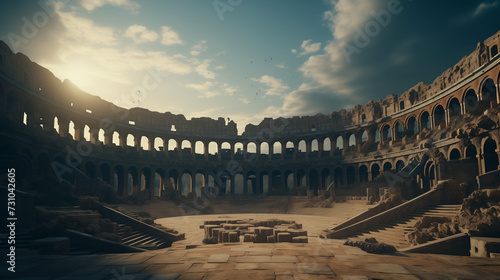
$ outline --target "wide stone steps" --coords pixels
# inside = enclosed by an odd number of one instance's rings
[[[460,205],[438,205],[421,210],[415,212],[398,219],[379,225],[374,226],[365,231],[359,233],[355,235],[350,236],[349,239],[359,241],[363,241],[367,238],[375,238],[379,242],[395,246],[398,249],[407,248],[409,245],[405,237],[405,233],[410,232],[415,224],[421,217],[426,216],[452,217],[456,215],[460,209]]]
[[[144,249],[160,249],[168,246],[167,242],[159,238],[154,237],[145,232],[138,230],[132,230],[131,232],[127,229],[127,225],[123,224],[118,224],[117,232],[120,237],[123,244]]]

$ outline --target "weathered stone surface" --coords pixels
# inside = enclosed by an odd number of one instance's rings
[[[245,234],[244,237],[244,242],[254,242],[255,240],[255,235],[253,234]]]
[[[286,232],[281,232],[283,233],[278,233],[277,237],[277,241],[280,242],[291,242],[292,240],[292,235],[290,233]]]
[[[276,237],[274,235],[270,235],[268,236],[267,237],[267,243],[275,243],[276,241]]]
[[[39,239],[31,242],[30,247],[32,249],[37,250],[42,254],[61,255],[65,255],[69,253],[70,247],[70,241],[68,237],[49,237],[47,238]]]
[[[308,237],[306,236],[296,236],[298,237],[293,237],[292,239],[292,243],[308,243]]]

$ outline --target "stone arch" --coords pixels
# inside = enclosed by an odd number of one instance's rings
[[[130,166],[127,171],[127,195],[132,195],[137,193],[140,182],[139,180],[139,176],[138,169],[134,166]]]
[[[356,179],[356,175],[354,166],[348,166],[346,169],[346,175],[347,185],[351,185],[355,183]]]
[[[492,79],[488,77],[483,82],[481,86],[481,99],[485,104],[487,108],[491,108],[497,105],[497,91],[496,86],[493,80],[494,79]]]
[[[307,148],[306,149],[307,144],[306,146],[306,141],[304,140],[300,140],[298,144],[298,152],[301,153],[305,153]]]
[[[383,169],[384,171],[388,171],[392,170],[392,163],[388,161],[383,164]]]
[[[296,185],[293,171],[291,170],[287,170],[284,172],[285,180],[285,188],[288,190],[292,188],[296,187]]]
[[[403,138],[404,134],[404,128],[400,121],[396,121],[394,124],[394,140],[399,140]]]
[[[255,171],[251,170],[247,172],[247,193],[250,194],[257,194],[257,175]]]
[[[183,171],[182,172],[180,179],[181,184],[180,184],[179,188],[179,192],[180,194],[185,196],[189,194],[187,193],[193,192],[193,178],[192,174],[190,170],[187,169]]]
[[[315,192],[315,194],[317,194],[317,190],[320,189],[320,185],[318,172],[315,168],[311,168],[309,171],[309,181],[310,183],[309,188]]]
[[[154,150],[159,151],[164,151],[165,147],[163,147],[163,139],[160,137],[155,137],[154,140],[153,144],[154,146]]]
[[[382,141],[391,141],[392,139],[392,132],[390,126],[387,124],[385,124],[382,128]]]
[[[297,186],[303,188],[307,186],[307,176],[305,170],[301,169],[297,170]]]
[[[453,160],[457,160],[461,158],[461,155],[459,149],[455,148],[454,148],[450,150],[449,155],[448,157],[450,161]]]
[[[249,142],[247,145],[247,153],[250,154],[256,154],[257,152],[257,144],[254,142]]]
[[[282,145],[280,141],[275,141],[273,144],[273,155],[281,155],[282,153]]]
[[[461,106],[460,102],[457,97],[452,97],[448,102],[448,107],[447,105],[448,111],[448,115],[450,123],[451,122],[458,116],[461,114]]]
[[[437,128],[438,127],[444,128],[446,125],[446,120],[445,111],[442,105],[439,104],[435,106],[433,112],[433,127]]]
[[[273,170],[271,174],[271,188],[274,192],[278,191],[282,189],[281,182],[281,176],[282,176],[279,170]]]
[[[336,187],[341,186],[345,183],[342,182],[344,182],[343,175],[343,171],[341,167],[336,167],[334,170],[334,179],[335,185]]]
[[[220,150],[221,155],[221,159],[226,160],[230,160],[232,152],[231,145],[229,142],[223,142],[221,145],[221,152]]]
[[[359,166],[359,178],[361,183],[366,182],[368,182],[369,178],[368,177],[368,169],[366,165],[363,165]]]
[[[323,151],[331,151],[331,139],[329,137],[325,137],[327,138],[323,139]]]
[[[259,187],[259,193],[268,193],[270,188],[269,185],[270,187],[269,173],[266,171],[261,171],[259,175],[259,177],[261,184]]]
[[[90,178],[95,178],[97,177],[97,173],[96,166],[93,161],[87,161],[85,164],[85,175],[89,177]]]
[[[171,139],[168,140],[167,145],[167,150],[170,151],[174,151],[178,149],[178,143],[176,139],[171,138]]]
[[[206,176],[205,172],[201,170],[197,170],[194,174],[193,190],[197,197],[201,197],[202,193],[201,191],[204,186],[205,188],[205,176]]]
[[[428,130],[432,127],[430,119],[430,115],[426,110],[422,111],[419,118],[420,124],[420,131],[423,131],[424,129]]]
[[[194,146],[194,150],[195,154],[202,155],[206,154],[205,153],[205,143],[199,140],[195,142]]]
[[[165,171],[161,168],[156,168],[154,174],[154,179],[153,196],[155,197],[159,197],[163,196],[163,193],[165,189],[165,181],[166,175]]]
[[[89,125],[85,125],[84,128],[83,133],[84,131],[83,135],[83,139],[81,140],[85,139],[85,141],[89,141],[90,143],[90,129]]]
[[[175,169],[170,169],[168,173],[168,177],[169,185],[171,185],[173,190],[177,190],[178,192],[180,191],[179,188],[180,188],[179,183],[179,172]]]
[[[344,143],[342,135],[339,135],[336,139],[336,145],[337,149],[342,150],[344,147]]]
[[[463,96],[464,112],[470,114],[476,114],[478,113],[479,103],[477,95],[475,91],[471,88],[467,89],[469,90],[466,90]]]
[[[331,175],[331,172],[329,168],[323,168],[321,171],[321,175],[322,189],[327,189],[333,181],[333,179]]]
[[[349,147],[357,145],[356,144],[356,135],[353,133],[351,133],[348,138],[349,140]]]
[[[380,167],[377,163],[373,163],[370,168],[372,176],[372,180],[374,180],[376,178],[380,175]]]
[[[244,147],[243,143],[239,142],[236,142],[234,145],[233,151],[235,155],[239,155],[243,156],[244,148]]]
[[[368,131],[366,130],[365,129],[361,135],[361,143],[363,144],[368,141],[369,135],[368,136]]]
[[[112,135],[112,143],[117,146],[120,146],[119,133],[116,131],[114,131]]]
[[[59,119],[57,116],[54,116],[53,125],[54,130],[59,134],[60,134]]]
[[[144,136],[140,136],[140,140],[139,147],[144,150],[150,150],[151,147],[149,147],[149,140],[147,136],[143,135]]]
[[[312,140],[311,143],[311,152],[318,152],[319,150],[319,142],[316,138]]]
[[[127,190],[126,187],[125,175],[125,171],[124,167],[120,165],[116,165],[114,168],[113,181],[113,188],[115,192],[119,195],[126,195],[125,191]]]
[[[401,159],[399,160],[397,160],[395,166],[396,172],[400,172],[405,166],[405,162]]]
[[[128,134],[126,140],[126,142],[127,146],[132,147],[134,147],[135,143],[134,144],[135,136],[131,134]]]
[[[214,155],[218,154],[218,146],[217,142],[213,141],[211,141],[210,143],[209,141],[208,147],[208,151],[209,155]]]
[[[260,145],[260,154],[263,155],[269,155],[269,143],[265,142],[262,142]]]
[[[415,135],[419,133],[418,123],[416,120],[415,116],[411,116],[407,119],[406,126],[406,134],[410,136],[411,136]]]
[[[484,140],[483,141],[482,150],[483,154],[484,170],[485,173],[490,171],[497,170],[499,164],[498,155],[496,151],[497,149],[497,145],[495,141],[488,137]]]
[[[112,180],[111,173],[111,169],[109,165],[110,164],[104,163],[100,165],[100,178],[105,182],[109,184],[111,184],[111,178]]]
[[[470,144],[465,147],[464,152],[465,158],[473,158],[475,159],[477,155],[477,149],[475,145],[471,144]]]

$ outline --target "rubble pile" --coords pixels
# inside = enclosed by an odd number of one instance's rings
[[[454,218],[424,216],[416,223],[413,230],[406,235],[407,241],[412,245],[416,245],[437,239],[460,233],[466,233],[473,236],[496,237],[500,234],[500,189],[486,189],[474,191],[469,197],[464,200],[459,213]]]
[[[394,246],[383,243],[379,243],[375,238],[367,238],[364,242],[362,241],[356,241],[348,240],[343,244],[349,246],[358,247],[364,251],[371,253],[392,253],[397,251],[395,247]]]
[[[243,236],[243,242],[264,243],[286,242],[299,243],[308,243],[307,231],[302,229],[302,224],[298,224],[293,221],[289,221],[273,219],[270,220],[258,221],[251,219],[246,219],[244,220],[228,220],[206,221],[203,223],[205,224],[199,227],[205,229],[205,238],[202,243],[209,244],[240,242],[240,237]]]

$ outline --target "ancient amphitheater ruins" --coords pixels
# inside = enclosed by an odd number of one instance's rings
[[[63,242],[95,244],[101,251],[159,258],[152,249],[167,250],[176,260],[165,264],[187,264],[190,250],[200,250],[204,262],[219,264],[228,279],[234,279],[228,271],[238,269],[238,263],[255,263],[246,269],[267,280],[270,268],[255,267],[287,253],[261,256],[264,261],[241,258],[261,255],[227,253],[229,246],[217,247],[212,254],[204,249],[216,245],[200,243],[204,237],[207,242],[244,244],[251,242],[289,243],[298,246],[321,244],[330,250],[330,262],[336,255],[349,256],[337,252],[347,237],[368,254],[378,251],[365,237],[374,237],[413,257],[413,263],[426,263],[418,253],[482,254],[489,259],[470,258],[471,268],[486,267],[467,279],[491,279],[498,272],[499,232],[500,194],[498,190],[500,145],[500,59],[498,53],[500,37],[499,33],[477,44],[477,48],[429,84],[419,83],[400,95],[389,95],[384,99],[329,114],[276,119],[266,118],[258,125],[248,124],[240,136],[234,122],[223,119],[195,118],[188,120],[181,114],[154,112],[140,108],[125,109],[79,89],[69,81],[62,82],[49,71],[20,53],[14,54],[5,43],[0,42],[0,110],[1,126],[0,151],[3,194],[15,193],[19,210],[18,239],[26,238],[26,250],[67,254],[72,250]],[[290,204],[302,202],[311,204],[313,210],[328,204],[334,209],[363,204],[365,208],[334,225],[328,222],[314,235],[309,234],[309,244],[294,244],[291,237],[297,236],[297,243],[307,242],[308,228],[295,221],[267,221],[272,215],[257,222],[248,216],[237,218],[213,215],[196,221],[202,224],[196,244],[186,243],[190,234],[172,224],[166,225],[172,229],[151,227],[148,223],[118,212],[112,205],[119,203],[141,205],[146,212],[150,202],[171,201],[206,214],[213,214],[198,201],[227,200],[272,201],[282,203],[285,215]],[[298,253],[276,263],[293,264],[286,275],[295,275],[295,279],[331,279],[345,275],[353,275],[345,265],[338,268],[316,255],[315,269],[300,264],[309,263]],[[437,263],[424,272],[401,263],[402,272],[385,272],[365,265],[359,274],[377,279],[435,279],[442,269]],[[100,230],[80,234],[77,227],[57,219],[57,211],[98,219]],[[187,279],[211,279],[217,271],[202,268],[191,261],[191,265],[171,272]],[[33,232],[34,224],[40,223],[40,217],[66,225],[65,234]],[[149,243],[126,243],[127,237],[142,230],[150,235]],[[428,227],[434,223],[436,234],[421,235],[425,230],[414,225],[426,213]],[[391,228],[401,229],[399,237],[385,238],[375,234]],[[16,190],[7,187],[11,168],[16,170]],[[371,255],[352,254],[354,262],[372,262]],[[381,257],[386,264],[400,263],[391,254]],[[283,277],[274,269],[271,279],[294,279]],[[474,220],[485,218],[490,219],[482,225],[472,225]],[[113,279],[109,268],[101,279]],[[449,258],[458,266],[467,260]],[[110,222],[110,228],[106,236],[105,224]],[[133,259],[136,265],[149,263]],[[57,209],[60,200],[68,203]],[[20,270],[23,255],[18,253]],[[433,213],[446,215],[439,220]],[[214,229],[227,235],[212,234]],[[226,271],[223,266],[237,264]],[[273,252],[281,247],[265,248]],[[241,250],[246,253],[253,246]]]

